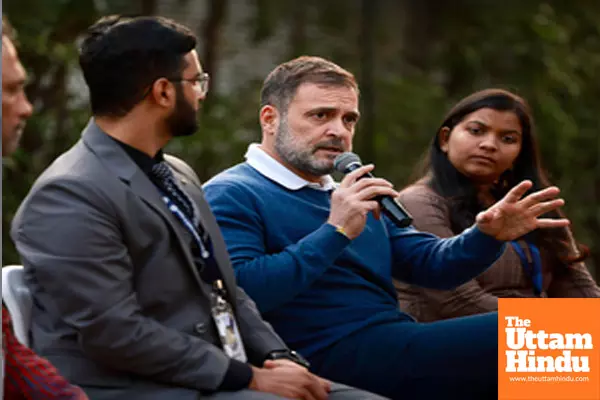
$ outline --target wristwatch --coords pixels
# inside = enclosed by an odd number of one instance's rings
[[[300,365],[308,369],[310,368],[310,363],[305,358],[295,351],[291,350],[278,350],[270,352],[265,359],[272,360],[287,359]]]

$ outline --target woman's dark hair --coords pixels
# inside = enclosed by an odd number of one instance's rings
[[[171,20],[160,17],[127,17],[116,15],[101,18],[88,29],[80,47],[79,62],[89,89],[92,113],[97,116],[124,116],[137,104],[142,101],[149,87],[159,78],[178,79],[185,66],[184,56],[196,47],[196,36],[187,28]]]
[[[479,200],[477,190],[469,178],[462,174],[452,165],[447,156],[442,150],[439,142],[440,132],[445,126],[451,132],[466,116],[480,109],[487,108],[499,111],[512,111],[518,117],[522,131],[522,145],[521,150],[511,169],[504,172],[491,191],[497,202],[512,188],[525,179],[532,181],[533,186],[528,193],[548,187],[550,183],[542,168],[534,128],[534,123],[530,107],[524,99],[508,91],[501,89],[486,89],[472,94],[462,99],[450,110],[437,130],[435,136],[419,170],[419,175],[424,182],[440,195],[450,200],[450,212],[451,228],[456,235],[472,225],[478,212],[486,208]],[[575,243],[569,228],[539,229],[528,235],[527,239],[532,241],[545,250],[561,264],[566,265],[584,260],[589,254],[589,250],[584,246]],[[543,217],[554,218],[563,218],[562,212],[557,210],[548,213]]]

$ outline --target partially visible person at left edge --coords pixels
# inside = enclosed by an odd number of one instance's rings
[[[72,385],[60,375],[56,368],[47,360],[39,356],[32,350],[19,342],[15,336],[9,312],[3,302],[2,306],[3,384],[3,396],[4,400],[23,399],[75,399],[82,400],[88,398],[79,387]],[[25,95],[24,88],[26,80],[26,72],[19,59],[14,40],[14,32],[7,19],[3,15],[2,26],[2,158],[10,156],[16,149],[27,120],[32,115],[32,106]]]

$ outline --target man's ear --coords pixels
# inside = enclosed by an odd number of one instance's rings
[[[156,80],[153,84],[149,95],[151,96],[154,102],[158,105],[162,107],[171,108],[176,101],[176,94],[174,86],[170,81],[165,78],[161,78]]]
[[[280,114],[276,107],[267,104],[260,109],[259,116],[260,123],[262,131],[264,136],[273,136],[277,131],[279,126],[280,120]]]
[[[448,146],[450,134],[451,133],[450,128],[446,127],[442,127],[439,132],[438,135],[438,141],[440,148],[442,152],[447,153],[448,151]]]

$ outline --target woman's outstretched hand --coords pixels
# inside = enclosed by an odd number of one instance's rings
[[[557,197],[560,191],[557,187],[550,187],[530,194],[524,198],[520,199],[533,185],[531,181],[527,180],[522,182],[510,190],[505,197],[486,210],[479,213],[476,218],[476,225],[482,232],[502,241],[509,241],[514,240],[538,228],[550,228],[565,227],[570,224],[569,219],[558,219],[538,218],[539,216],[556,209],[564,205],[564,200]]]

